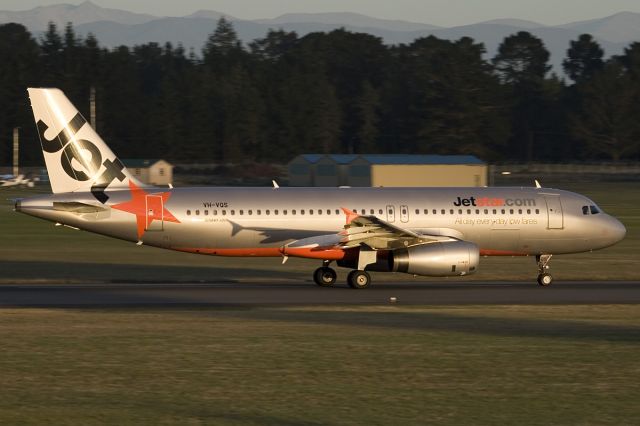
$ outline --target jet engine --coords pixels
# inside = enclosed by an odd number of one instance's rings
[[[390,251],[388,259],[390,271],[427,276],[458,276],[476,272],[479,262],[479,249],[476,244],[465,241],[447,241],[430,243]]]

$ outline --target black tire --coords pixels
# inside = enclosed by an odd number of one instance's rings
[[[313,277],[314,281],[318,286],[325,287],[330,287],[334,285],[336,281],[337,277],[336,271],[331,268],[327,267],[320,267],[314,271]]]
[[[550,285],[553,281],[553,279],[551,275],[547,273],[543,273],[538,276],[537,280],[539,285],[545,287]]]
[[[350,272],[347,280],[348,284],[351,288],[358,289],[364,289],[370,286],[371,282],[371,277],[367,272],[359,270],[355,270]]]

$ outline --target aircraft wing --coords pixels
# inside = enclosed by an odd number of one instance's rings
[[[345,250],[363,245],[375,250],[389,250],[421,244],[440,241],[449,241],[457,239],[451,236],[419,233],[392,224],[374,216],[366,216],[347,211],[347,223],[342,231],[335,234],[320,235],[302,239],[287,244],[286,248],[313,248],[332,250]]]
[[[383,249],[393,249],[426,243],[439,241],[452,240],[449,236],[436,235],[420,233],[394,225],[375,216],[355,216],[350,221],[339,234],[342,237],[340,241],[340,246],[344,248],[349,248],[364,245],[376,250]]]

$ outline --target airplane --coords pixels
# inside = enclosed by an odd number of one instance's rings
[[[0,176],[0,188],[3,188],[19,186],[34,187],[34,183],[30,178],[26,178],[24,174],[20,174],[16,176],[10,175],[4,175]]]
[[[605,213],[590,199],[577,193],[540,187],[380,188],[289,188],[280,186],[253,188],[212,187],[166,188],[144,185],[137,181],[62,92],[54,88],[29,88],[28,92],[53,193],[15,201],[16,211],[64,225],[144,245],[204,255],[282,258],[283,264],[290,257],[314,259],[322,263],[313,273],[313,280],[319,286],[332,287],[338,277],[331,263],[351,269],[346,284],[358,290],[371,285],[370,271],[397,272],[423,276],[462,276],[477,272],[480,256],[533,256],[537,261],[539,285],[548,286],[553,281],[548,266],[553,255],[586,252],[611,246],[624,238],[627,229],[617,219]]]

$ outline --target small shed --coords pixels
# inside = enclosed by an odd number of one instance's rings
[[[162,159],[124,159],[123,162],[132,175],[142,182],[153,185],[167,185],[173,182],[173,165]]]

